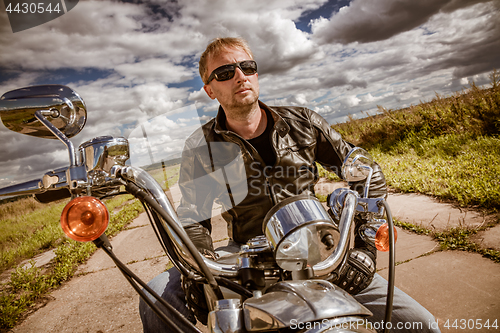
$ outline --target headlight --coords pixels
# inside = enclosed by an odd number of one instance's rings
[[[263,225],[264,233],[274,251],[276,261],[279,266],[285,270],[290,271],[295,271],[302,270],[309,266],[311,267],[327,258],[332,254],[339,239],[339,233],[337,228],[321,204],[316,198],[309,196],[297,196],[284,200],[280,203],[272,208],[266,216]]]

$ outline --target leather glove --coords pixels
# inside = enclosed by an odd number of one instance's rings
[[[207,325],[207,321],[209,312],[204,291],[204,288],[202,283],[195,282],[194,280],[186,278],[183,275],[182,280],[182,287],[185,293],[186,297],[186,301],[189,309],[203,325]]]
[[[368,286],[371,282],[376,269],[376,265],[371,253],[370,252],[354,248],[349,251],[345,262],[341,268],[335,280],[331,281],[352,295],[357,294]]]
[[[184,229],[191,240],[195,246],[199,251],[203,255],[207,255],[211,256],[214,252],[213,243],[209,231],[204,227],[201,224],[195,223],[184,227]]]
[[[373,172],[370,184],[369,190],[368,197],[373,198],[387,198],[387,189],[386,180],[384,175],[379,165],[375,161],[372,166]],[[364,192],[365,184],[365,180],[355,182],[349,182],[348,184],[351,189],[357,192],[362,196]]]

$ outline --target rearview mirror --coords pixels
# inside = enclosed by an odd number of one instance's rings
[[[357,147],[350,151],[344,161],[342,168],[342,173],[343,179],[349,182],[355,182],[364,180],[371,177],[372,170],[372,166],[374,162],[370,154],[365,150],[361,148]]]
[[[36,111],[52,111],[45,118],[68,138],[73,137],[81,131],[86,123],[87,113],[85,104],[82,98],[72,89],[62,85],[41,85],[17,89],[5,93],[0,99],[0,117],[4,125],[9,129],[16,132],[37,137],[54,139],[58,138],[34,116]]]

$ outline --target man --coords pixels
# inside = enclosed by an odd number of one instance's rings
[[[187,140],[181,164],[179,184],[182,195],[181,203],[177,211],[187,233],[201,253],[210,257],[216,257],[210,235],[211,229],[210,217],[214,199],[221,204],[224,218],[228,224],[228,233],[233,242],[241,244],[262,233],[261,225],[266,214],[274,205],[289,197],[301,194],[314,195],[314,185],[319,177],[315,162],[322,164],[325,168],[338,174],[343,161],[353,146],[343,140],[320,115],[310,110],[300,107],[270,107],[259,101],[259,87],[257,65],[246,42],[239,38],[219,38],[210,43],[200,59],[199,70],[204,84],[204,90],[211,99],[217,99],[220,105],[217,117],[204,125]],[[381,323],[384,318],[387,282],[375,272],[376,250],[359,239],[355,239],[355,246],[334,282],[349,292],[375,314],[370,320]],[[244,164],[241,174],[245,175],[244,183],[248,184],[243,195],[241,188],[221,185],[217,182],[194,181],[221,169],[213,155],[218,145],[227,148],[225,144],[238,149]],[[189,310],[186,306],[178,271],[169,270],[153,280],[150,285],[194,323],[193,311],[199,319],[206,315],[199,301],[193,302],[188,296]],[[393,323],[395,328],[397,322],[422,322],[423,326],[418,331],[424,331],[435,320],[431,314],[403,292],[396,289],[394,299]],[[387,195],[384,175],[376,164],[369,191],[369,197],[382,197]],[[158,332],[164,326],[149,309],[141,302],[140,310],[145,332]],[[218,155],[230,161],[235,156],[228,147],[227,153]],[[202,297],[191,284],[187,288],[198,297]],[[351,184],[357,191],[362,191],[362,184]]]

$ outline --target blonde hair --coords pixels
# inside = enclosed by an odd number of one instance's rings
[[[249,47],[247,41],[240,37],[225,37],[223,38],[217,38],[211,41],[211,42],[203,53],[200,58],[199,65],[199,72],[203,82],[207,84],[208,77],[209,75],[207,65],[209,57],[210,58],[216,57],[221,54],[223,50],[230,48],[235,48],[240,49],[247,53],[251,57],[252,61],[254,58],[253,54]]]

